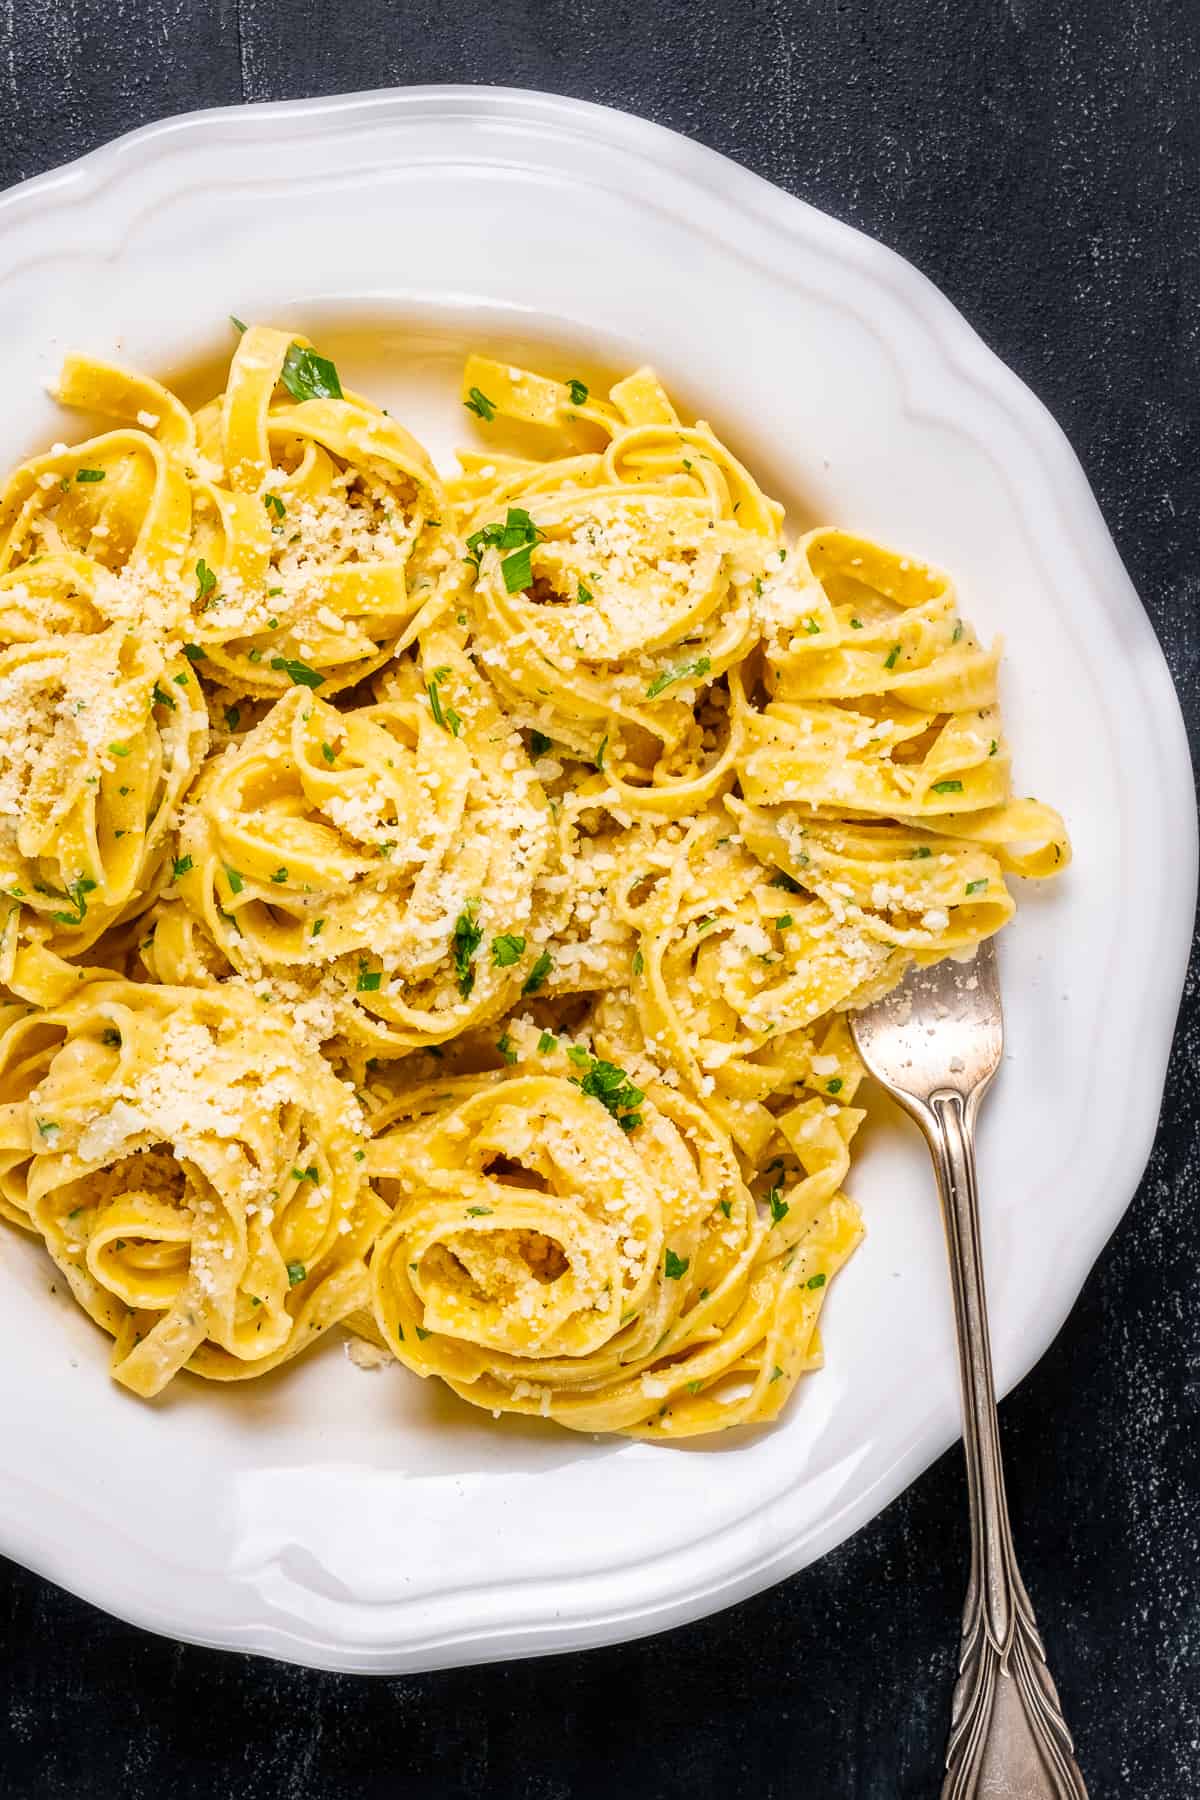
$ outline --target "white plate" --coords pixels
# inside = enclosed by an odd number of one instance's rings
[[[944,563],[959,577],[968,615],[1007,640],[1005,704],[1021,785],[1062,807],[1075,837],[1076,864],[1052,889],[1027,889],[1003,952],[1010,1055],[986,1113],[980,1147],[997,1376],[1008,1389],[1046,1348],[1134,1190],[1150,1148],[1191,929],[1196,848],[1188,750],[1166,666],[1070,449],[1049,416],[924,279],[889,252],[697,145],[633,118],[564,99],[491,89],[433,88],[199,114],[150,127],[0,200],[0,310],[5,462],[67,428],[39,387],[69,346],[163,370],[230,350],[226,313],[306,327],[360,386],[369,382],[444,455],[470,424],[456,399],[457,356],[480,340],[575,373],[651,359],[685,404],[699,406],[793,509],[793,521],[848,524]],[[347,1670],[397,1671],[601,1643],[676,1624],[747,1595],[812,1560],[878,1512],[957,1434],[957,1397],[940,1229],[925,1154],[910,1128],[884,1117],[865,1132],[853,1179],[871,1234],[828,1304],[826,1371],[806,1383],[778,1429],[704,1450],[602,1442],[534,1424],[497,1424],[398,1369],[364,1376],[332,1345],[290,1373],[232,1392],[183,1381],[157,1406],[137,1402],[108,1382],[104,1341],[50,1284],[49,1265],[31,1245],[6,1234],[0,1267],[0,1548],[112,1612],[169,1634]]]

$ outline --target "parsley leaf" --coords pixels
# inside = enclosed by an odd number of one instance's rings
[[[289,1286],[296,1286],[307,1278],[307,1267],[301,1261],[293,1261],[286,1264]]]
[[[632,1083],[623,1069],[601,1059],[593,1058],[586,1050],[577,1055],[578,1047],[568,1052],[576,1066],[586,1069],[580,1077],[570,1077],[573,1084],[578,1085],[583,1093],[599,1100],[624,1130],[629,1132],[642,1123],[642,1115],[638,1109],[644,1099],[644,1092]]]
[[[589,390],[586,384],[577,379],[572,379],[567,383],[570,399],[573,406],[581,406],[587,403]]]
[[[522,994],[527,995],[535,993],[540,989],[553,966],[553,959],[549,951],[543,950],[535,962],[522,988]]]
[[[672,1249],[667,1248],[665,1252],[664,1265],[664,1274],[667,1279],[678,1280],[686,1273],[690,1263],[690,1258],[681,1258]]]
[[[310,348],[304,348],[293,342],[289,347],[281,370],[280,381],[295,400],[300,401],[322,398],[343,399],[343,392],[335,365]]]
[[[770,1210],[772,1225],[780,1223],[787,1215],[790,1209],[788,1203],[782,1200],[780,1189],[773,1187],[768,1192],[766,1197]]]
[[[506,590],[510,594],[521,592],[532,584],[531,550],[528,545],[502,560],[501,568]]]
[[[702,655],[693,662],[681,664],[663,671],[653,680],[646,690],[646,698],[655,698],[671,686],[690,677],[702,677],[711,671],[711,659],[706,655]]]
[[[496,410],[495,403],[486,396],[478,387],[472,386],[468,391],[468,397],[463,404],[467,409],[486,422],[490,422],[494,419]]]
[[[509,967],[518,962],[525,949],[525,937],[513,934],[503,934],[493,939],[491,949],[493,963],[498,967]]]
[[[301,660],[281,657],[273,657],[270,664],[272,669],[286,673],[293,684],[313,689],[325,684],[325,677]]]
[[[483,933],[476,921],[477,901],[468,901],[456,921],[452,939],[453,960],[460,994],[465,998],[471,994],[475,981],[475,971],[471,963],[482,941]]]
[[[964,790],[962,780],[954,779],[940,781],[934,784],[932,791],[939,794],[960,793]]]
[[[172,882],[193,869],[193,859],[189,853],[174,859],[172,871]]]
[[[77,470],[75,478],[77,483],[89,484],[102,482],[106,477],[106,471],[92,468],[82,468]]]
[[[202,557],[195,565],[195,572],[197,583],[197,600],[203,602],[216,587],[216,575]]]
[[[552,739],[539,731],[533,730],[530,736],[530,746],[531,754],[535,757],[540,757],[550,750],[552,743]]]
[[[378,992],[381,985],[382,971],[377,970],[373,971],[368,969],[365,960],[360,960],[359,968],[356,983],[356,992]]]

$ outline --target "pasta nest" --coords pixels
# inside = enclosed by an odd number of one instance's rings
[[[114,1338],[113,1374],[141,1396],[159,1392],[182,1367],[222,1381],[257,1375],[295,1355],[367,1300],[366,1254],[385,1213],[363,1175],[362,1114],[354,1097],[318,1054],[303,1049],[286,1020],[236,991],[156,987],[115,980],[86,983],[63,1006],[9,1020],[0,1040],[0,1205],[9,1219],[39,1234],[82,1308]]]
[[[271,698],[298,682],[333,693],[372,673],[414,637],[422,611],[439,605],[439,577],[452,561],[442,489],[425,451],[404,429],[364,398],[338,391],[300,400],[277,396],[281,370],[302,340],[264,327],[251,327],[242,336],[223,397],[194,415],[195,524],[189,558],[201,572],[192,597],[189,634],[211,664],[211,677],[239,694]]]
[[[840,1192],[850,1131],[829,1118],[795,1125],[808,1164],[791,1201],[764,1219],[742,1179],[730,1139],[700,1107],[659,1080],[642,1089],[574,1043],[537,1055],[532,1031],[514,1032],[515,1064],[499,1075],[465,1076],[411,1091],[375,1118],[369,1168],[394,1208],[372,1263],[375,1319],[391,1352],[421,1376],[436,1375],[478,1406],[550,1417],[579,1431],[620,1430],[643,1436],[682,1437],[777,1413],[798,1376],[820,1358],[816,1324],[823,1288],[862,1234],[857,1208]]]
[[[389,1056],[445,1040],[511,1007],[532,977],[551,918],[535,886],[553,846],[552,816],[519,737],[454,641],[433,635],[425,642],[427,681],[413,663],[397,667],[371,703],[341,712],[307,690],[291,690],[254,727],[209,764],[183,811],[174,898],[159,908],[145,961],[158,980],[202,980],[233,971],[251,980],[269,977],[272,990],[292,1001],[315,1003],[319,1035],[345,1046]]]
[[[46,960],[84,953],[114,923],[151,905],[170,859],[170,835],[182,795],[200,765],[208,744],[206,701],[170,628],[178,609],[174,570],[189,529],[190,501],[186,482],[163,447],[142,432],[118,430],[28,460],[11,475],[0,494],[0,889],[10,900],[0,941],[0,980],[32,999],[44,1000]]]

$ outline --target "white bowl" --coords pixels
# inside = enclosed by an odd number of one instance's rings
[[[426,88],[197,114],[151,126],[0,199],[0,326],[7,461],[70,430],[40,388],[69,346],[167,371],[229,353],[227,314],[304,327],[444,454],[473,428],[457,399],[458,357],[472,342],[578,373],[652,360],[686,407],[700,409],[790,505],[793,523],[847,524],[945,564],[958,576],[967,615],[1008,644],[1004,699],[1021,787],[1059,805],[1073,829],[1077,861],[1052,888],[1026,890],[1003,952],[1009,1055],[983,1120],[981,1171],[997,1374],[1008,1389],[1046,1348],[1136,1187],[1151,1145],[1193,918],[1196,836],[1187,743],[1164,661],[1073,455],[1050,416],[929,284],[896,256],[701,147],[642,121],[573,101],[496,89]],[[232,1392],[183,1379],[160,1404],[139,1403],[109,1383],[105,1341],[52,1285],[52,1268],[33,1244],[6,1234],[0,1271],[3,1466],[0,1470],[0,1549],[116,1614],[175,1636],[349,1670],[400,1671],[596,1644],[676,1624],[752,1593],[805,1564],[875,1515],[959,1430],[949,1303],[934,1190],[921,1144],[899,1119],[883,1115],[865,1134],[852,1179],[871,1231],[826,1311],[827,1370],[807,1382],[776,1429],[697,1449],[595,1441],[534,1423],[494,1422],[396,1368],[365,1376],[332,1344],[290,1372]]]

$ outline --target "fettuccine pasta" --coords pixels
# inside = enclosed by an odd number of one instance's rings
[[[969,951],[1014,914],[1009,877],[1052,877],[1071,855],[1061,818],[1041,802],[1015,798],[997,691],[999,648],[976,637],[943,570],[835,528],[787,538],[782,511],[704,422],[685,423],[650,369],[605,391],[471,355],[462,390],[478,438],[449,477],[383,408],[343,388],[336,367],[301,336],[241,325],[224,392],[194,411],[152,378],[69,357],[58,396],[110,428],[22,463],[0,497],[0,1215],[42,1242],[80,1307],[111,1337],[113,1375],[136,1395],[157,1395],[181,1371],[229,1382],[291,1361],[340,1324],[367,1358],[391,1357],[479,1407],[666,1441],[776,1419],[801,1376],[822,1363],[821,1310],[864,1225],[846,1189],[862,1076],[846,1017],[918,964]]]

